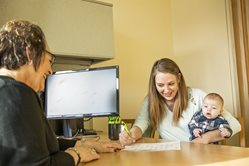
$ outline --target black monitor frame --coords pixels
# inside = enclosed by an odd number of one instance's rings
[[[58,72],[52,75],[48,76],[47,81],[46,79],[45,94],[45,116],[46,116],[48,120],[59,120],[59,119],[63,120],[63,135],[66,137],[72,137],[73,134],[71,130],[72,130],[70,126],[72,120],[80,119],[82,122],[83,118],[89,117],[88,118],[96,117],[115,116],[119,116],[119,66],[107,66],[109,67],[91,68],[84,70],[70,71],[66,71]],[[115,98],[114,102],[116,102],[115,109],[115,111],[105,112],[92,112],[84,113],[84,110],[83,112],[79,114],[65,115],[54,116],[50,116],[48,112],[49,110],[49,106],[50,94],[53,89],[51,89],[50,84],[51,79],[55,78],[56,77],[64,77],[71,76],[74,74],[84,77],[84,75],[90,72],[90,74],[93,73],[93,77],[95,76],[94,72],[97,74],[96,72],[100,72],[99,73],[108,71],[107,70],[111,72],[115,71],[116,83],[116,87]],[[75,86],[71,86],[70,88],[75,88]],[[62,95],[66,95],[64,94],[62,93]],[[60,95],[60,97],[64,97],[62,96]],[[104,81],[106,80],[101,80]]]

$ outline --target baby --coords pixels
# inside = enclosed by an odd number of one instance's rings
[[[192,118],[189,124],[188,125],[191,135],[190,140],[192,140],[196,138],[209,131],[219,129],[220,131],[221,136],[225,138],[229,138],[232,134],[232,131],[228,123],[221,114],[222,114],[223,110],[224,101],[222,97],[219,94],[215,93],[209,93],[209,94],[205,96],[203,105],[202,110],[195,113]],[[218,141],[213,143],[218,144]]]

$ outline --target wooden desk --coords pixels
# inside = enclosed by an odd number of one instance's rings
[[[208,144],[210,145],[199,144],[195,143],[181,142],[181,150],[168,151],[152,152],[144,152],[146,151],[141,152],[121,151],[114,153],[101,153],[100,159],[85,164],[83,165],[90,166],[150,166],[182,166],[199,165],[212,166],[216,165],[223,166],[221,165],[228,166],[236,166],[236,165],[240,166],[249,165],[249,148],[245,148],[229,146],[218,145],[214,145]],[[160,142],[163,140],[159,140],[148,138],[144,138],[140,142]]]

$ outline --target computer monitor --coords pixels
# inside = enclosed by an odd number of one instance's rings
[[[63,128],[64,136],[71,137],[72,135],[69,119],[82,119],[86,117],[119,116],[119,66],[109,66],[111,67],[94,68],[86,69],[88,70],[68,71],[58,72],[52,75],[48,76],[46,80],[45,93],[45,112],[46,116],[49,120],[54,119],[63,119]]]

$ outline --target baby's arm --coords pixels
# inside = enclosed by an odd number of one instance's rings
[[[217,121],[219,125],[218,125],[220,132],[220,133],[223,138],[227,138],[231,137],[233,132],[227,120],[222,116],[220,116],[217,120],[219,121]]]
[[[219,127],[220,132],[221,136],[225,138],[229,138],[232,134],[232,131],[228,124],[225,124],[225,127],[222,123]]]
[[[195,128],[193,131],[194,136],[196,137],[200,137],[202,133],[202,129],[198,128]]]
[[[196,113],[195,113],[188,125],[190,133],[192,136],[190,139],[191,140],[197,138],[195,137],[200,137],[202,133],[201,133],[202,131],[199,127],[198,123],[198,119],[196,115],[198,114]]]

